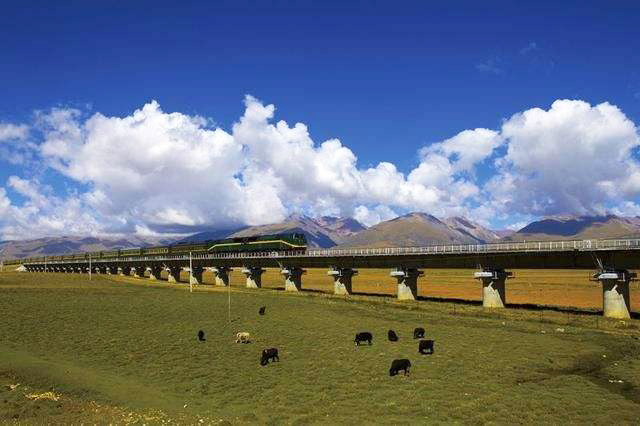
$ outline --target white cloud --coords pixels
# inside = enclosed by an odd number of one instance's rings
[[[538,215],[558,213],[597,213],[605,211],[637,212],[636,198],[640,192],[640,167],[632,152],[639,144],[636,126],[616,107],[606,103],[593,106],[583,101],[559,100],[548,109],[532,108],[505,120],[500,129],[469,129],[419,150],[419,163],[405,175],[393,163],[383,162],[368,168],[358,168],[356,155],[338,139],[314,143],[305,124],[274,121],[276,108],[247,95],[244,113],[229,132],[213,126],[203,117],[164,112],[154,100],[126,117],[109,117],[99,113],[86,117],[80,110],[59,108],[36,114],[35,126],[44,137],[35,146],[40,162],[82,185],[83,191],[59,194],[37,180],[11,176],[5,187],[27,199],[22,205],[11,204],[4,188],[0,188],[0,236],[64,234],[109,234],[126,232],[144,235],[193,232],[203,228],[261,224],[280,221],[295,211],[313,215],[350,215],[370,226],[409,211],[424,211],[438,216],[463,215],[487,225],[498,221],[506,226]]]
[[[17,125],[9,123],[0,123],[0,142],[12,140],[23,140],[27,138],[29,131],[29,127],[25,125]]]
[[[486,186],[486,190],[501,209],[508,212],[541,215],[563,213],[603,213],[609,203],[617,203],[627,197],[637,196],[640,189],[639,165],[632,155],[632,151],[640,142],[635,125],[616,107],[607,103],[592,106],[584,101],[559,100],[554,102],[549,110],[535,108],[514,115],[503,124],[501,134],[507,141],[507,154],[500,159],[498,172]]]
[[[380,222],[392,219],[399,215],[386,205],[378,205],[369,209],[367,206],[362,205],[355,208],[353,218],[368,227],[372,226]]]
[[[18,125],[9,123],[0,123],[0,158],[12,164],[19,165],[25,165],[31,158],[34,145],[28,141],[30,129],[29,126],[22,124]]]
[[[8,181],[9,188],[26,198],[25,202],[19,206],[12,204],[6,195],[6,188],[0,188],[0,235],[4,239],[24,239],[35,238],[50,235],[103,235],[110,224],[111,219],[101,217],[94,211],[88,208],[80,199],[73,197],[62,198],[52,194],[50,189],[36,181],[30,181],[12,175]]]

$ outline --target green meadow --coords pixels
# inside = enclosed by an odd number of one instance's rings
[[[486,311],[479,306],[421,301],[404,303],[381,297],[338,297],[317,293],[288,294],[275,290],[220,289],[201,285],[191,294],[185,284],[172,285],[133,278],[73,275],[5,272],[0,275],[0,422],[29,424],[90,423],[272,424],[434,423],[640,423],[640,321],[618,322],[591,315],[513,310]],[[426,329],[428,338],[435,340],[435,355],[419,356],[411,331],[420,325]],[[411,375],[389,377],[388,368],[394,358],[409,358],[412,363]],[[260,367],[260,352],[267,347],[278,347],[281,361]],[[356,347],[352,341],[357,331],[371,331],[374,336],[373,345]],[[251,344],[235,344],[235,332],[251,332]],[[387,342],[386,333],[393,328],[401,338],[397,343]],[[195,335],[200,328],[206,332],[206,342],[198,342]],[[266,316],[258,316],[259,306],[266,306]]]

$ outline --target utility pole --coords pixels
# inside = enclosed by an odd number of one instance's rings
[[[91,281],[92,276],[91,255],[89,255],[89,280]]]
[[[189,259],[190,263],[189,264],[190,272],[190,276],[189,280],[190,284],[190,291],[192,294],[193,290],[193,273],[192,256],[192,252],[189,252]]]

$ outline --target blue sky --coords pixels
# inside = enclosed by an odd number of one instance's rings
[[[14,209],[34,201],[7,181],[12,175],[29,182],[45,197],[58,197],[61,204],[97,191],[111,199],[111,182],[66,168],[74,160],[64,157],[65,166],[51,166],[62,157],[41,151],[55,125],[42,126],[43,117],[53,110],[76,110],[80,128],[93,114],[124,118],[155,99],[163,112],[208,118],[206,128],[219,127],[229,133],[246,111],[245,95],[252,95],[264,105],[275,104],[275,120],[305,124],[316,146],[335,137],[357,157],[356,168],[362,171],[389,161],[406,177],[424,162],[419,149],[448,139],[467,129],[485,128],[497,131],[512,115],[537,107],[547,111],[559,99],[581,100],[593,107],[605,102],[615,106],[631,123],[640,123],[640,36],[638,29],[640,6],[633,2],[488,2],[322,2],[181,2],[27,2],[6,3],[0,16],[0,123],[28,126],[28,134],[1,151],[6,157],[17,148],[31,160],[19,162],[0,159],[0,186]],[[487,197],[485,185],[497,172],[495,161],[513,145],[497,143],[494,150],[453,180],[476,184],[481,194],[458,200],[465,209],[450,207],[434,214],[463,213],[494,227],[513,226],[544,214],[601,212],[608,209],[633,214],[638,195],[635,190],[583,200],[576,212],[562,211],[577,204],[555,200],[543,201],[558,208],[533,206],[516,212],[493,204],[491,213],[478,211]],[[147,228],[152,232],[215,226],[232,222],[231,216],[221,221],[205,218],[208,207],[200,206],[197,214],[187,202],[180,212],[138,222],[131,211],[118,211],[82,201],[81,211],[110,226],[81,228],[95,233]],[[312,214],[332,213],[353,214],[357,208],[372,223],[391,214],[414,210],[410,201],[395,201],[367,195],[351,205],[340,200],[340,195],[320,192],[320,207],[314,199],[294,200],[278,195],[273,220],[298,208]],[[637,153],[636,140],[627,132],[625,142],[611,147]],[[18,229],[15,211],[0,218],[0,227]],[[607,175],[593,185],[634,186]],[[237,219],[254,223],[270,220],[267,216]],[[61,216],[40,207],[37,217]],[[585,203],[597,204],[593,211],[584,211]],[[43,224],[43,233],[57,231]],[[452,164],[459,154],[448,152]],[[430,206],[417,203],[415,211]],[[15,148],[20,142],[32,146]],[[133,148],[131,154],[144,156]]]

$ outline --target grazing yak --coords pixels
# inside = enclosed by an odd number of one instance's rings
[[[372,343],[372,333],[368,332],[360,332],[355,335],[355,337],[354,341],[356,346],[359,346],[361,341],[362,342],[367,341],[370,346]]]
[[[263,306],[259,308],[259,315],[265,315],[266,306]]]
[[[392,342],[396,342],[399,340],[398,336],[394,330],[389,330],[388,333],[388,340]]]
[[[421,327],[414,329],[413,338],[416,339],[420,339],[424,338],[425,333],[425,329]]]
[[[419,343],[419,353],[422,354],[433,354],[434,352],[434,340],[421,340]]]
[[[411,362],[407,359],[395,359],[394,361],[393,359],[391,366],[389,370],[389,374],[390,376],[394,376],[398,374],[400,370],[404,370],[404,375],[409,375],[409,370],[411,366]]]
[[[273,362],[277,361],[279,362],[278,352],[278,348],[267,348],[269,349],[264,349],[261,356],[260,365],[264,366],[268,364],[270,360]]]
[[[249,343],[250,341],[250,333],[246,332],[240,332],[236,333],[236,339],[235,343]]]
[[[197,339],[201,342],[206,341],[205,334],[203,330],[199,330],[197,334]]]

